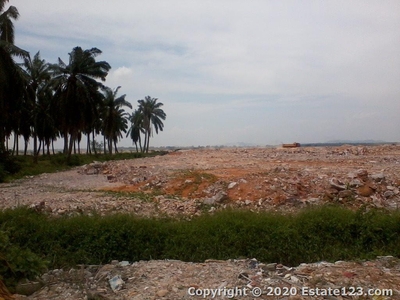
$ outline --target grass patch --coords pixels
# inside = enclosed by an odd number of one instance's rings
[[[175,178],[183,180],[190,180],[195,184],[200,184],[203,182],[215,183],[218,179],[215,175],[208,173],[195,170],[180,170],[182,171],[177,171]]]
[[[3,176],[3,180],[8,182],[13,180],[22,178],[26,176],[32,176],[44,173],[53,173],[59,171],[69,170],[73,167],[88,164],[94,161],[99,161],[122,160],[156,156],[165,154],[165,152],[159,151],[148,153],[118,153],[111,155],[97,154],[99,155],[89,155],[85,154],[77,155],[72,155],[70,160],[68,163],[66,155],[62,154],[39,156],[37,165],[33,161],[33,157],[29,155],[27,156],[10,156],[9,158],[17,164],[19,168],[19,171],[12,174],[10,173]],[[2,166],[0,163],[0,174]],[[0,177],[0,183],[2,178]]]
[[[189,220],[166,218],[146,218],[125,214],[64,217],[53,217],[32,211],[26,208],[10,209],[0,212],[0,228],[7,233],[7,242],[21,250],[47,261],[50,268],[57,268],[80,264],[98,264],[107,263],[114,259],[132,261],[156,259],[175,259],[198,262],[211,258],[223,260],[242,257],[256,258],[261,261],[282,263],[290,266],[324,260],[328,261],[372,259],[379,255],[387,255],[400,256],[400,211],[388,212],[377,210],[355,212],[344,208],[328,206],[303,210],[295,214],[281,214],[269,212],[255,213],[248,211],[228,210],[217,212],[212,215],[206,214]],[[2,248],[0,257],[14,257],[10,253],[14,248]]]

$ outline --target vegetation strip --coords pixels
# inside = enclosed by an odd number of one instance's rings
[[[298,264],[325,260],[330,261],[368,259],[381,255],[389,255],[400,256],[400,212],[370,211],[360,210],[356,212],[342,208],[329,206],[304,210],[295,214],[284,215],[268,212],[255,214],[249,211],[223,211],[210,215],[204,215],[188,221],[169,218],[141,218],[126,214],[99,216],[52,217],[24,208],[1,211],[0,216],[0,274],[10,287],[20,279],[34,276],[48,268],[57,268],[80,264],[103,264],[115,259],[133,261],[157,259],[176,259],[187,261],[200,262],[210,258],[219,259],[254,257],[263,262],[276,262],[293,266]]]

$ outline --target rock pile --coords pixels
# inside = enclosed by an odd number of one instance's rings
[[[45,174],[17,181],[10,184],[2,184],[0,190],[0,208],[27,205],[37,210],[46,211],[55,215],[90,213],[94,210],[101,214],[125,211],[145,216],[170,215],[184,215],[188,217],[228,207],[249,209],[254,211],[271,210],[294,211],[305,206],[333,203],[356,209],[363,206],[391,209],[398,209],[400,201],[400,146],[376,146],[366,147],[344,146],[342,147],[312,147],[288,149],[268,148],[252,148],[206,149],[178,151],[162,156],[121,161],[97,162],[69,171],[51,174]]]
[[[233,259],[226,261],[208,260],[203,263],[194,263],[171,260],[159,261],[141,261],[132,263],[125,261],[114,261],[106,265],[99,265],[81,266],[77,269],[62,270],[62,269],[53,270],[43,275],[41,279],[45,283],[45,287],[28,297],[20,296],[16,299],[111,299],[130,299],[134,300],[153,299],[212,299],[211,292],[217,295],[214,299],[364,299],[400,299],[400,261],[393,256],[379,257],[373,261],[350,262],[338,261],[334,263],[321,262],[290,267],[275,263],[263,263],[253,259]],[[326,297],[323,292],[338,290],[340,295]],[[376,296],[360,297],[358,293],[367,293],[375,292]],[[310,293],[318,291],[323,295],[310,297]],[[236,291],[243,294],[231,297]],[[347,292],[347,296],[342,295]]]

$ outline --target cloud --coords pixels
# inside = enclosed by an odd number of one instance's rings
[[[232,139],[257,143],[258,138],[267,141],[296,139],[317,141],[326,137],[344,138],[348,135],[361,136],[371,134],[371,138],[380,139],[381,134],[393,140],[400,140],[398,130],[391,124],[399,124],[395,111],[399,111],[400,85],[400,41],[397,36],[400,25],[400,1],[308,1],[304,3],[295,1],[257,1],[222,0],[188,1],[181,0],[161,1],[137,1],[119,0],[112,3],[105,0],[69,1],[67,5],[59,5],[50,0],[12,0],[22,16],[15,24],[17,44],[34,53],[40,49],[43,58],[53,63],[59,56],[64,60],[75,45],[84,48],[96,47],[104,51],[99,59],[108,61],[112,67],[106,83],[111,87],[122,86],[121,92],[127,94],[127,99],[133,103],[147,95],[159,98],[165,105],[169,118],[164,132],[154,140],[179,144],[195,141],[188,128],[205,144],[214,144],[226,139]],[[354,117],[361,115],[369,116],[372,111],[371,119]],[[168,130],[183,128],[181,132]]]

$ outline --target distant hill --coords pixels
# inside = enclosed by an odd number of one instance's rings
[[[254,147],[259,145],[253,143],[239,142],[236,142],[232,143],[227,143],[221,146],[228,147]]]
[[[379,140],[331,140],[324,143],[333,144],[339,144],[337,143],[344,144],[385,144],[390,142]]]
[[[329,141],[320,143],[301,143],[302,146],[315,146],[313,147],[320,146],[331,146],[352,145],[373,145],[394,144],[398,144],[395,142],[390,142],[378,140],[333,140]]]

